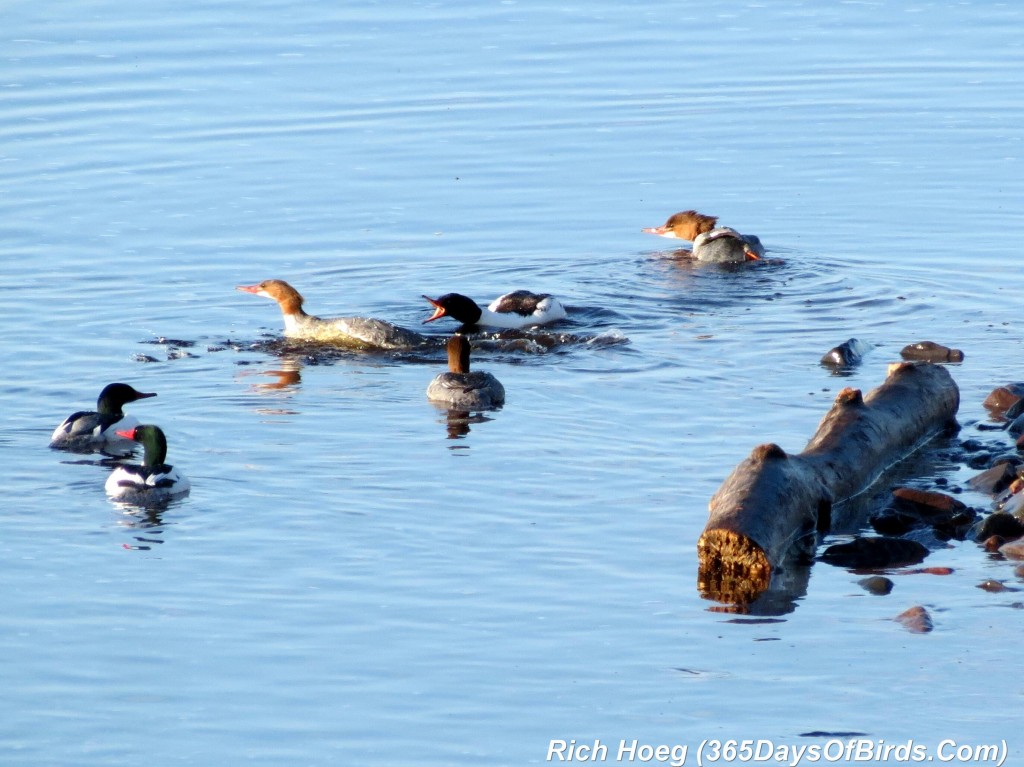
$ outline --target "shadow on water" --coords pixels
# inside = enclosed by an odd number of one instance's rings
[[[468,436],[471,430],[471,425],[483,424],[495,420],[492,416],[486,414],[482,410],[477,412],[445,407],[436,403],[432,403],[436,408],[444,413],[442,422],[445,426],[447,440],[461,440]],[[454,450],[461,449],[467,449],[469,445],[451,445],[450,449]],[[496,408],[486,412],[495,413],[501,408]]]
[[[166,542],[165,533],[173,523],[167,522],[164,518],[168,511],[180,504],[181,498],[148,503],[144,505],[136,505],[112,500],[111,503],[121,514],[117,521],[117,526],[129,532],[131,536],[131,542],[122,543],[121,547],[126,550],[139,551],[148,551]]]

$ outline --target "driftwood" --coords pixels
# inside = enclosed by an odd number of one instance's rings
[[[725,601],[749,599],[768,587],[773,571],[795,552],[805,551],[814,543],[814,531],[826,532],[831,526],[831,507],[866,490],[885,469],[903,458],[937,432],[956,427],[955,415],[959,405],[959,390],[946,368],[928,364],[903,363],[893,366],[884,383],[863,397],[858,389],[843,389],[802,453],[790,456],[776,444],[762,444],[729,475],[710,501],[710,517],[698,542],[699,588],[707,596]]]

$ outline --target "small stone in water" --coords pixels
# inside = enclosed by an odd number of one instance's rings
[[[910,608],[894,618],[906,628],[913,633],[927,633],[933,630],[933,623],[931,617],[926,609],[919,605]]]

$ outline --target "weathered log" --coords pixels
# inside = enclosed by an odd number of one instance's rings
[[[843,389],[800,455],[788,455],[777,444],[760,445],[732,471],[709,502],[709,519],[698,543],[699,587],[706,595],[717,599],[730,596],[715,593],[716,584],[742,584],[742,591],[754,592],[769,585],[771,573],[795,552],[807,551],[814,542],[813,532],[829,530],[832,506],[863,492],[888,467],[908,455],[937,432],[956,427],[955,415],[959,405],[959,390],[946,368],[925,363],[903,363],[892,366],[884,383],[863,397],[858,389]]]

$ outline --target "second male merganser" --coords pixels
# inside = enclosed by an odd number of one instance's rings
[[[111,472],[105,483],[105,491],[113,498],[130,503],[140,504],[157,503],[187,494],[190,490],[190,481],[171,465],[166,464],[167,443],[163,431],[155,425],[140,425],[128,430],[119,430],[118,434],[123,438],[140,442],[144,448],[144,457],[142,465],[122,465]]]
[[[473,410],[494,408],[503,404],[505,399],[504,387],[491,373],[478,371],[470,372],[470,344],[464,335],[454,335],[447,341],[449,371],[439,375],[430,382],[427,389],[427,396],[430,400],[447,405],[451,408],[463,410]]]
[[[132,416],[123,414],[122,408],[126,404],[140,399],[155,397],[156,393],[139,392],[126,383],[111,383],[102,390],[98,398],[96,411],[78,411],[67,417],[53,432],[49,447],[68,450],[92,450],[112,447],[123,448],[130,447],[130,440],[121,439],[115,432],[119,429],[131,429],[138,425],[138,420]]]
[[[731,263],[763,259],[765,252],[759,238],[753,235],[743,235],[730,227],[716,227],[717,217],[704,215],[692,210],[687,210],[671,215],[663,226],[646,228],[641,231],[669,238],[693,241],[692,255],[698,261],[722,263]]]
[[[302,307],[304,299],[288,282],[272,279],[255,285],[237,286],[237,290],[270,298],[277,301],[281,309],[285,324],[284,335],[289,338],[334,343],[361,349],[401,350],[417,347],[425,341],[425,336],[382,320],[358,317],[322,318],[307,314]]]
[[[493,301],[486,309],[482,308],[471,299],[461,294],[455,293],[446,294],[436,299],[423,295],[435,308],[435,312],[424,323],[448,316],[466,325],[475,325],[506,329],[516,329],[555,322],[566,317],[566,311],[558,299],[549,294],[535,294],[522,289],[501,296]]]

